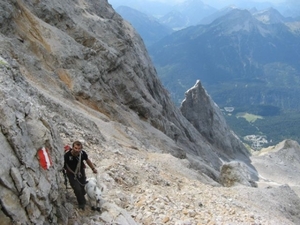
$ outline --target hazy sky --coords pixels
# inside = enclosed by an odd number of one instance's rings
[[[244,0],[201,0],[207,4],[209,4],[211,2],[223,4],[227,4],[228,5],[232,3],[245,3],[250,1]],[[275,4],[281,3],[287,1],[285,0],[252,0],[252,2],[261,2],[259,3],[265,2],[269,2]]]
[[[300,15],[300,0],[202,0],[204,3],[217,9],[221,9],[230,5],[234,5],[240,8],[249,9],[255,7],[259,10],[265,9],[270,7],[274,7],[276,9],[285,16],[291,16],[295,17]],[[187,0],[125,0],[108,0],[112,5],[116,7],[122,5],[126,5],[141,11],[143,12],[147,12],[152,9],[143,9],[144,4],[147,8],[150,4],[145,4],[142,2],[157,2],[166,3],[169,5],[174,5]],[[156,13],[160,10],[160,14],[165,9],[162,7]]]
[[[207,4],[218,8],[218,6],[220,7],[227,6],[232,4],[241,5],[245,4],[246,5],[253,5],[249,2],[258,3],[267,3],[265,2],[271,3],[275,5],[285,2],[287,0],[251,0],[253,1],[245,0],[202,0],[203,2]],[[165,0],[168,1],[173,1],[171,0]]]
[[[233,0],[201,0],[207,4],[209,4],[211,2],[217,3],[218,2],[224,4],[231,4],[231,3],[236,1]],[[276,4],[279,3],[285,2],[287,0],[251,0],[254,2],[268,2]],[[155,1],[167,3],[178,3],[186,1],[184,0],[153,0],[151,1]],[[249,2],[249,0],[238,0],[238,2]]]
[[[254,5],[249,2],[265,3],[268,2],[273,4],[275,5],[288,1],[292,1],[290,0],[249,0],[251,1],[247,0],[202,0],[202,2],[214,7],[219,8],[230,5],[241,5],[246,4],[250,5]],[[165,3],[174,4],[186,1],[184,0],[150,0],[152,1],[156,1]],[[296,0],[296,1],[300,1],[300,0]]]

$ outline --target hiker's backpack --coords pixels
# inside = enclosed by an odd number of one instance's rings
[[[64,153],[69,152],[67,151],[71,150],[71,146],[69,145],[65,145],[64,148]]]

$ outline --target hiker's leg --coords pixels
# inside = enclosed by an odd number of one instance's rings
[[[80,187],[82,195],[83,197],[86,193],[85,188],[84,189],[86,182],[86,178],[84,177],[80,177],[82,178],[78,178],[79,184],[80,182]],[[85,197],[84,200],[85,202]]]
[[[86,180],[85,169],[82,169],[81,172],[81,178],[80,176],[79,180],[82,185],[82,190],[84,196],[86,193],[84,187],[87,182]]]
[[[79,182],[79,181],[74,179],[74,176],[68,176],[70,184],[72,188],[77,199],[78,205],[83,208],[86,203],[86,201],[84,195],[85,194],[84,191],[84,187]]]

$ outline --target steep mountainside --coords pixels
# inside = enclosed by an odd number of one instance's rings
[[[211,129],[196,129],[197,125],[190,117],[185,118],[170,100],[169,95],[160,82],[142,41],[133,28],[114,11],[106,0],[68,0],[64,1],[54,0],[2,0],[0,4],[0,122],[0,224],[122,224],[126,225],[147,224],[175,224],[244,223],[297,224],[300,220],[299,210],[300,200],[295,191],[288,185],[259,189],[259,173],[253,165],[249,154],[239,140],[231,133],[217,108],[199,83],[190,90],[185,109],[196,113],[204,107],[196,118],[202,121],[201,125],[212,125]],[[102,213],[78,210],[73,193],[65,187],[62,172],[64,145],[80,139],[99,172],[96,176],[87,169],[87,176],[94,176],[105,189],[101,203]],[[47,170],[43,168],[40,161],[45,155],[49,157]],[[258,200],[263,199],[263,204],[257,204]]]

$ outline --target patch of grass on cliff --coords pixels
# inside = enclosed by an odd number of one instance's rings
[[[0,55],[0,67],[4,67],[8,68],[9,66],[9,65]]]
[[[0,65],[6,65],[8,64],[0,59]]]
[[[253,123],[258,119],[263,119],[263,117],[261,116],[248,113],[239,113],[235,116],[238,118],[242,118],[246,119],[249,123]]]

